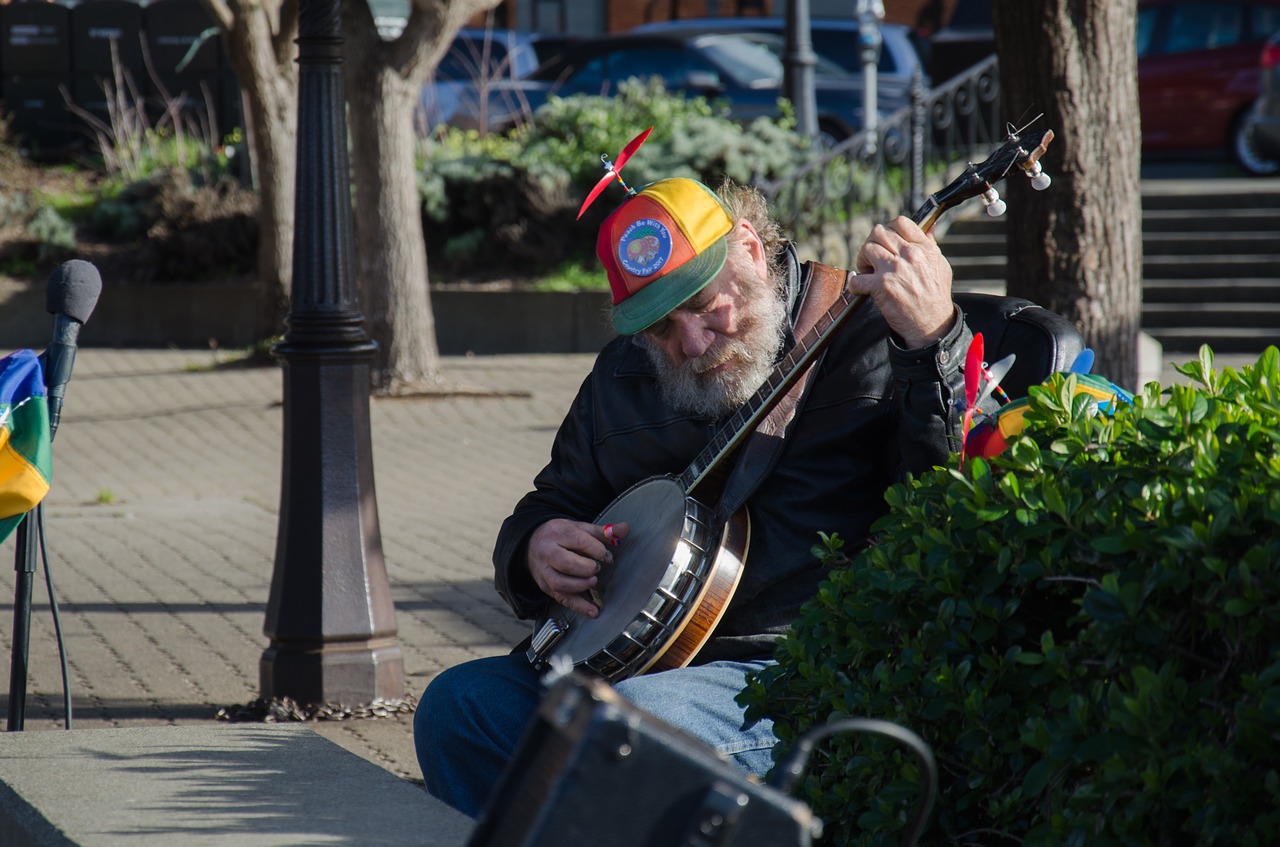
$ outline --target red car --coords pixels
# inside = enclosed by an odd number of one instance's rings
[[[1140,0],[1137,25],[1138,76],[1143,148],[1145,153],[1183,152],[1227,149],[1248,172],[1263,175],[1280,171],[1280,163],[1257,150],[1246,118],[1260,92],[1259,55],[1268,37],[1280,30],[1280,0],[1199,0]]]
[[[1259,55],[1267,38],[1280,31],[1280,0],[1137,0],[1137,53],[1143,154],[1170,156],[1209,152],[1229,152],[1248,172],[1261,175],[1280,172],[1280,162],[1258,150],[1246,119],[1260,91]],[[933,37],[931,70],[935,85],[994,51],[989,0],[957,0],[951,23]]]
[[[1260,67],[1262,74],[1261,90],[1257,109],[1252,117],[1253,121],[1254,138],[1262,155],[1275,159],[1280,161],[1280,32],[1269,40],[1260,57]]]

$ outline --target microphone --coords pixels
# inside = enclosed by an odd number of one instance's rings
[[[57,428],[66,388],[71,376],[80,327],[87,321],[95,306],[102,289],[101,276],[93,264],[82,260],[73,260],[62,263],[51,275],[46,286],[46,311],[54,316],[53,341],[43,355],[48,393],[50,432],[51,440]]]

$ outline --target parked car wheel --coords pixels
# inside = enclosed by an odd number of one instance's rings
[[[1254,135],[1254,125],[1256,121],[1256,109],[1250,108],[1236,118],[1232,134],[1232,151],[1237,162],[1249,173],[1256,176],[1267,176],[1280,174],[1280,159],[1270,156],[1259,147]]]
[[[821,150],[829,150],[836,146],[850,136],[850,130],[832,120],[820,119],[817,124],[816,142]]]

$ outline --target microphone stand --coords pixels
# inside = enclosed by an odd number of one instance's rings
[[[22,731],[25,723],[25,704],[27,683],[32,595],[32,585],[37,566],[37,553],[41,528],[42,503],[36,505],[16,528],[14,620],[7,731]]]
[[[62,264],[54,273],[46,286],[46,311],[54,316],[54,336],[51,344],[39,358],[43,367],[49,407],[49,435],[51,444],[56,434],[66,385],[70,378],[79,328],[89,318],[101,291],[101,277],[92,264],[81,260],[71,260]],[[29,651],[32,583],[37,566],[37,551],[42,549],[43,516],[42,503],[37,503],[26,515],[16,531],[14,620],[7,731],[21,731],[24,727]],[[50,588],[51,606],[55,602]]]
[[[36,504],[15,529],[15,589],[13,639],[11,651],[11,673],[6,731],[23,731],[25,723],[25,704],[29,671],[29,644],[33,583],[43,532],[43,502]],[[60,398],[51,398],[49,424],[51,445],[56,435],[60,414]],[[47,357],[47,350],[40,358],[43,366]]]

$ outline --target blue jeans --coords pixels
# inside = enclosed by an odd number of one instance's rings
[[[417,756],[428,792],[474,819],[479,814],[540,703],[544,689],[540,678],[523,653],[474,660],[446,670],[430,682],[420,701],[414,719],[414,737]],[[748,773],[763,777],[772,765],[771,751],[775,743],[771,720],[765,719],[747,725],[743,708],[733,699],[745,686],[745,673],[769,665],[771,661],[753,662],[717,662],[626,679],[614,686],[620,695],[647,712],[705,742],[725,758]]]

